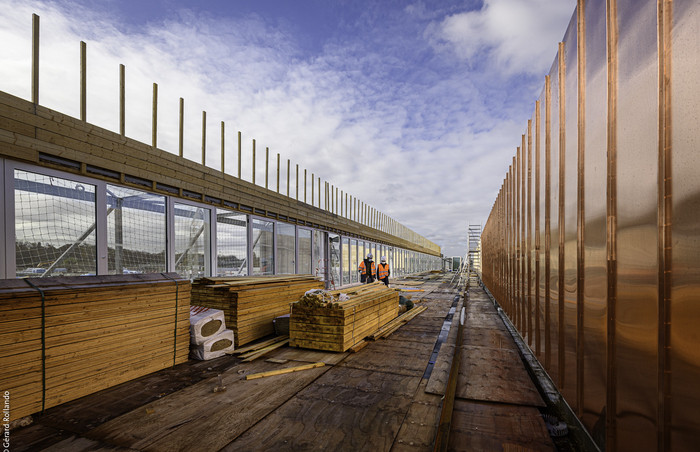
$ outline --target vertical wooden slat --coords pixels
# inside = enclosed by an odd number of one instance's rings
[[[121,63],[119,66],[119,78],[120,82],[119,87],[119,125],[120,135],[125,136],[125,66]]]
[[[617,104],[618,82],[618,33],[617,0],[606,0],[607,48],[608,59],[607,66],[608,91],[607,106],[608,121],[607,126],[607,203],[606,210],[607,226],[606,249],[607,273],[607,368],[606,377],[607,381],[606,408],[606,442],[605,449],[611,451],[617,450],[617,403],[616,314],[617,290]]]
[[[39,65],[40,61],[39,57],[40,53],[40,19],[38,15],[34,14],[32,16],[32,54],[31,77],[31,82],[32,102],[34,105],[36,114],[36,107],[39,103]]]
[[[179,156],[182,158],[184,154],[184,99],[180,97],[179,102],[179,146],[178,144],[179,152]]]
[[[269,187],[269,147],[266,147],[265,174],[265,188],[268,189]]]
[[[672,50],[673,0],[657,0],[658,22],[659,93],[658,170],[658,302],[658,371],[657,451],[663,452],[672,450],[671,437],[672,421],[671,362],[670,358],[671,350],[672,238],[672,85]]]
[[[299,198],[299,166],[300,165],[296,164],[296,175],[295,179],[296,185],[296,199],[298,202]]]
[[[305,203],[307,202],[307,171],[305,168],[304,173],[304,188],[303,190],[304,194],[303,198]],[[315,193],[314,188],[314,175],[312,172],[311,177],[311,203],[313,206]]]
[[[238,131],[238,178],[241,179],[242,175],[242,136],[241,131]]]
[[[153,83],[152,96],[152,146],[157,149],[157,127],[158,119],[157,121],[158,113],[158,85],[155,83]]]
[[[86,44],[83,40],[80,43],[80,117],[81,121],[86,121],[86,95],[87,97],[86,88],[86,80],[87,76],[86,71]]]
[[[221,134],[220,138],[221,142],[221,167],[220,171],[225,174],[225,125],[224,121],[221,121],[220,126],[221,124],[221,131],[220,129]]]
[[[206,166],[206,111],[202,111],[202,141],[201,154],[202,162],[201,162],[203,166]]]
[[[291,166],[290,159],[288,159],[287,162],[287,197],[291,196],[290,195],[290,174],[291,176],[290,170]]]
[[[279,195],[280,191],[280,169],[281,171],[280,164],[281,164],[280,155],[281,154],[277,153],[277,178],[276,191]]]

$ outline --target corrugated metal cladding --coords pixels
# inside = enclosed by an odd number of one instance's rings
[[[699,84],[700,3],[695,0],[580,0],[544,85],[482,234],[483,279],[549,373],[563,395],[600,447],[610,451],[696,451],[700,442],[700,234],[700,93]]]

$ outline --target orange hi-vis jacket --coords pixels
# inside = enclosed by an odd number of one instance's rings
[[[367,260],[363,260],[360,264],[359,266],[359,270],[362,275],[367,274],[367,270],[365,262]],[[371,276],[374,277],[376,276],[376,268],[375,263],[376,262],[372,261],[370,266]]]
[[[383,279],[388,277],[390,273],[388,264],[384,264],[380,263],[377,269],[378,273],[378,279],[383,280]]]

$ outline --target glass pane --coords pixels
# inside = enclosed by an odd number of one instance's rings
[[[252,226],[253,238],[253,245],[252,249],[253,257],[253,275],[270,275],[274,274],[274,255],[273,240],[274,222],[262,220],[253,219]]]
[[[334,289],[338,283],[339,285],[340,277],[340,236],[336,234],[330,234],[329,232],[328,237],[329,244],[330,262],[330,272],[329,276],[331,285]]]
[[[95,229],[96,225],[95,186],[75,182],[71,180],[37,174],[15,169],[15,219],[16,277],[38,277],[56,275],[87,275],[96,273],[96,252]]]
[[[313,254],[315,261],[315,276],[319,277],[325,281],[327,272],[328,260],[325,256],[324,237],[324,233],[320,231],[313,231]]]
[[[312,274],[312,246],[311,239],[312,231],[305,229],[299,229],[298,232],[298,273],[303,274]]]
[[[165,197],[119,186],[107,185],[106,198],[107,202],[108,254],[108,274],[119,274],[163,272],[167,270],[166,249],[166,232]]]
[[[277,250],[276,256],[277,272],[279,274],[295,274],[295,226],[284,223],[277,223],[276,231],[277,235],[277,240],[276,244]]]
[[[342,240],[342,284],[345,285],[350,283],[349,266],[349,239],[345,237]]]
[[[216,243],[217,247],[217,276],[245,276],[248,274],[247,257],[247,215],[236,213],[218,208],[217,213]]]
[[[210,209],[175,203],[174,208],[175,261],[175,270],[183,277],[191,279],[208,276],[209,270],[209,261],[210,253],[209,249]]]
[[[350,272],[349,272],[351,279],[351,283],[359,282],[359,273],[355,270],[357,270],[359,266],[357,254],[357,240],[352,239],[350,243]]]

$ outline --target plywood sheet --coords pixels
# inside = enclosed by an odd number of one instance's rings
[[[260,450],[278,450],[389,451],[411,405],[411,400],[421,378],[358,369],[334,367],[333,372],[327,373],[287,402],[280,408],[224,448],[224,451]]]
[[[455,402],[450,435],[449,450],[454,451],[495,451],[499,450],[512,451],[557,451],[549,436],[544,422],[538,410],[531,407],[517,406],[456,400]]]
[[[360,369],[388,372],[411,376],[421,376],[425,370],[434,345],[430,343],[405,342],[393,340],[372,342],[359,353],[351,355],[340,365]]]
[[[464,346],[462,350],[461,363],[457,386],[456,397],[466,399],[488,401],[535,406],[545,406],[522,362],[518,353],[510,350],[480,347]]]

